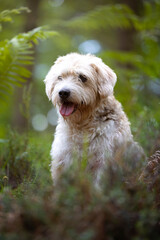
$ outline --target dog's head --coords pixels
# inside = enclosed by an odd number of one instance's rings
[[[77,112],[77,110],[81,111],[86,108],[87,109],[95,107],[100,100],[108,97],[108,96],[113,94],[113,89],[116,82],[116,74],[108,66],[104,64],[100,58],[94,56],[89,54],[83,55],[76,53],[72,53],[63,57],[59,57],[51,68],[46,77],[44,81],[46,85],[46,93],[48,97],[53,103],[56,106],[58,106],[60,112],[63,117],[67,117]]]

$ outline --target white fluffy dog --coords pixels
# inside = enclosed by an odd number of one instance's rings
[[[60,173],[70,166],[74,159],[81,161],[83,153],[84,139],[87,139],[88,143],[88,161],[87,169],[93,176],[95,184],[99,183],[100,177],[105,167],[108,160],[115,160],[123,156],[127,156],[129,152],[132,152],[132,161],[135,157],[135,161],[140,158],[143,153],[142,149],[133,139],[130,128],[130,124],[122,108],[121,104],[117,101],[113,95],[113,89],[115,85],[117,77],[113,70],[103,63],[101,59],[95,56],[89,54],[83,55],[76,53],[72,53],[63,57],[59,57],[51,68],[44,81],[46,85],[46,92],[48,97],[57,108],[59,114],[59,118],[54,141],[52,145],[51,154],[52,159],[51,170],[54,183],[58,180]],[[76,153],[78,158],[73,157]]]

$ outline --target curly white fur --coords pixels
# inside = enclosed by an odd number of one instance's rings
[[[115,85],[117,77],[113,70],[103,63],[101,59],[90,54],[84,55],[72,53],[63,57],[59,57],[55,63],[51,68],[44,81],[46,85],[46,93],[49,98],[57,108],[59,118],[51,151],[52,162],[51,167],[52,176],[55,183],[58,179],[61,172],[69,167],[74,159],[72,156],[76,152],[78,156],[78,162],[82,158],[84,138],[88,140],[88,164],[87,168],[93,175],[95,183],[97,184],[108,160],[114,159],[119,157],[119,155],[126,154],[130,148],[137,153],[136,158],[140,158],[143,154],[143,150],[133,139],[130,128],[130,124],[122,108],[121,104],[117,101],[113,95],[113,89]],[[64,89],[69,90],[70,94],[67,100],[61,99],[59,92]],[[60,114],[62,107],[64,114]],[[82,81],[81,76],[83,76],[85,81]],[[70,111],[74,108],[73,112]]]

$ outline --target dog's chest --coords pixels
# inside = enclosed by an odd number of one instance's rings
[[[92,153],[95,152],[103,152],[107,151],[112,152],[113,144],[114,138],[113,140],[114,135],[113,131],[114,127],[114,122],[112,121],[108,121],[107,124],[105,123],[92,125],[92,127],[87,129],[83,129],[83,128],[79,130],[75,129],[72,129],[70,132],[69,140],[71,148],[73,148],[78,152],[83,152],[84,148],[88,147],[88,152]]]

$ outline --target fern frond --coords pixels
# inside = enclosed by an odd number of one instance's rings
[[[139,55],[134,52],[130,52],[118,51],[105,51],[105,53],[104,51],[102,55],[101,53],[102,58],[109,58],[114,59],[120,62],[120,63],[124,63],[127,64],[125,63],[135,64],[135,62],[141,62],[143,61],[143,57]]]
[[[30,10],[26,7],[21,7],[17,9],[7,10],[5,10],[1,12],[0,13],[0,31],[2,30],[2,26],[1,22],[12,22],[12,16],[10,15],[16,14],[20,14],[24,11],[26,12],[30,12]]]
[[[154,3],[144,2],[144,11],[142,16],[140,17],[136,16],[136,19],[133,14],[131,18],[131,19],[136,30],[141,31],[152,31],[153,34],[153,29],[157,29],[159,31],[158,29],[160,29],[160,1],[156,1],[156,0],[152,2]],[[156,32],[157,34],[157,31]],[[159,33],[160,35],[160,32]]]
[[[121,4],[108,5],[104,6],[100,6],[90,11],[79,16],[75,17],[68,21],[64,22],[59,22],[59,25],[75,29],[79,29],[83,31],[95,30],[113,28],[122,28],[122,29],[134,27],[137,31],[152,31],[152,36],[153,34],[153,29],[156,29],[155,34],[156,34],[160,35],[160,20],[159,16],[160,10],[160,1],[159,1],[154,0],[153,4],[146,2],[144,4],[144,11],[142,16],[137,16],[127,5]]]
[[[8,85],[10,90],[15,85],[20,87],[22,83],[25,82],[28,77],[30,77],[31,73],[30,72],[25,66],[33,63],[33,46],[34,44],[38,44],[39,40],[43,40],[48,38],[49,37],[57,34],[56,32],[46,31],[46,27],[40,27],[32,30],[27,33],[25,33],[19,34],[12,39],[10,40],[1,41],[0,44],[0,86],[1,90],[0,94],[1,96],[3,92],[3,95],[7,94],[8,90]]]
[[[159,78],[159,74],[160,58],[159,58],[155,56],[155,58],[151,58],[150,55],[148,56],[144,54],[139,55],[138,53],[134,52],[115,51],[106,51],[102,53],[101,56],[105,62],[111,61],[111,59],[117,62],[118,63],[117,66],[120,62],[121,66],[123,63],[125,67],[127,63],[127,65],[129,64],[137,71],[144,75],[146,75],[151,78]],[[126,71],[127,73],[127,68]]]
[[[93,30],[110,28],[110,27],[115,28],[113,27],[120,28],[128,28],[132,25],[130,19],[133,14],[132,10],[128,7],[126,5],[120,4],[116,4],[114,5],[100,6],[91,11],[87,12],[87,13],[80,16],[74,18],[65,23],[66,27],[76,28],[84,30],[88,30],[93,29]]]
[[[38,40],[44,40],[52,36],[57,35],[58,35],[58,33],[53,31],[47,31],[47,27],[45,26],[41,26],[43,27],[39,27],[35,28],[32,30],[26,33],[24,33],[17,35],[14,39],[13,37],[12,41],[17,41],[22,43],[23,42],[25,43],[27,40],[32,46],[32,43],[37,44],[38,44]]]

